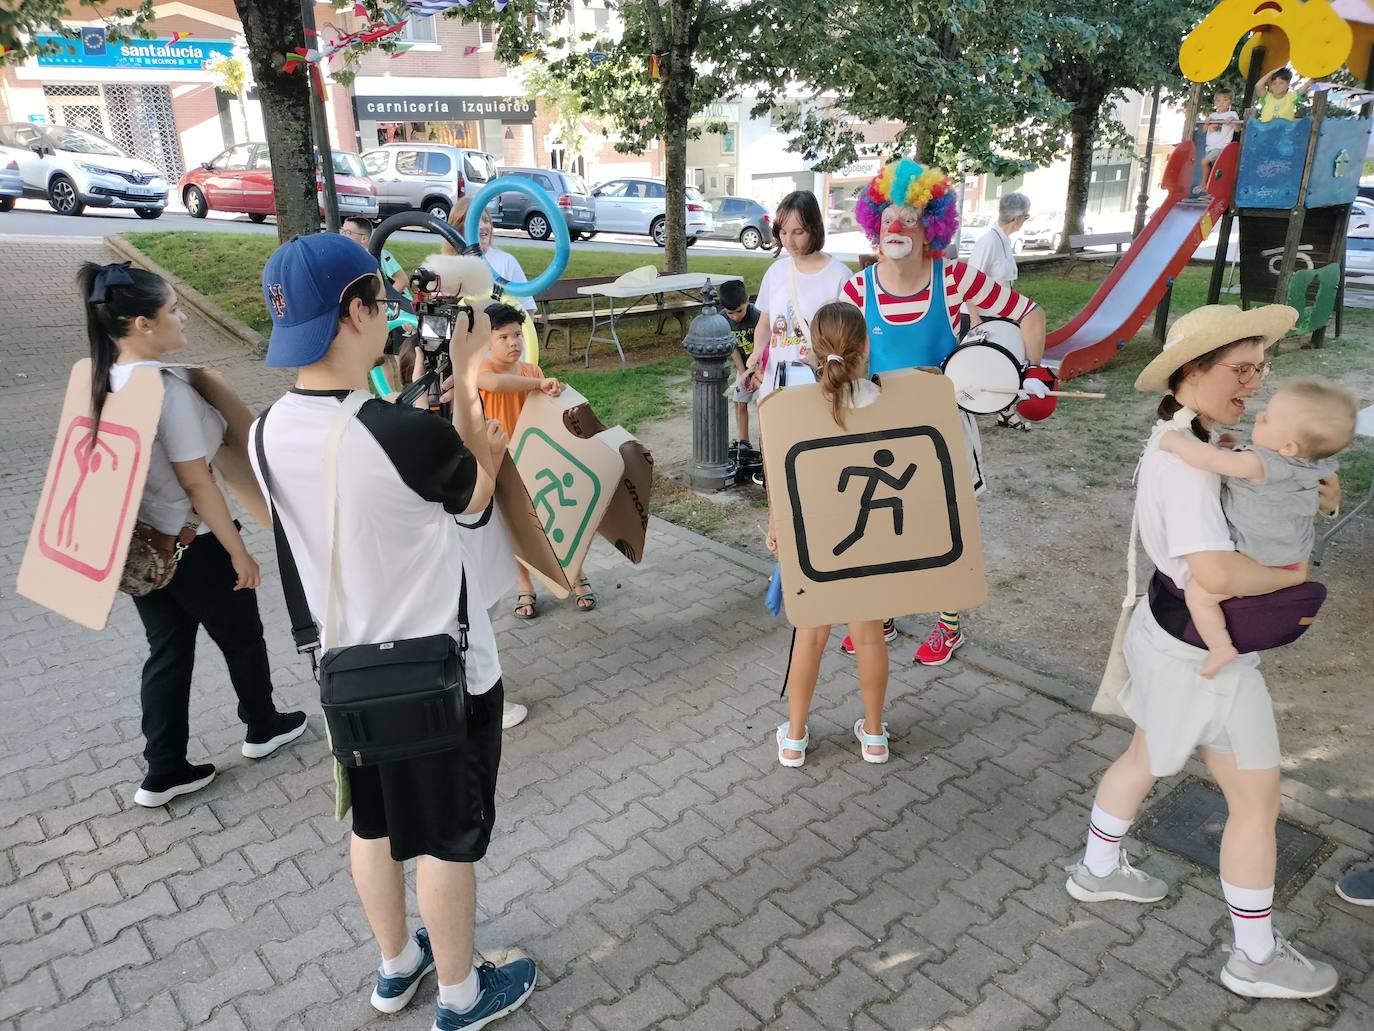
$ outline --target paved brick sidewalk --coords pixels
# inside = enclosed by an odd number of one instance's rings
[[[1140,865],[1170,881],[1170,898],[1154,907],[1077,905],[1064,894],[1062,865],[1077,856],[1094,783],[1126,734],[1024,685],[958,660],[935,672],[905,666],[912,642],[894,648],[891,764],[863,764],[848,730],[859,709],[851,661],[830,653],[811,728],[815,743],[803,770],[779,769],[771,742],[789,634],[762,612],[758,566],[692,535],[658,524],[639,568],[598,547],[591,569],[603,603],[593,614],[558,605],[527,626],[502,615],[497,629],[510,694],[531,706],[530,721],[507,736],[497,834],[480,874],[479,946],[493,959],[519,948],[539,961],[542,987],[502,1028],[607,1031],[655,1028],[996,1029],[1374,1028],[1374,934],[1370,915],[1333,899],[1331,881],[1374,849],[1371,833],[1289,798],[1286,815],[1332,838],[1336,850],[1282,911],[1277,924],[1342,969],[1343,989],[1328,1005],[1240,1000],[1215,982],[1227,922],[1216,878],[1162,852],[1147,853]],[[318,715],[300,745],[259,764],[240,757],[232,697],[218,652],[204,640],[192,711],[192,757],[215,760],[222,774],[208,790],[161,811],[140,810],[130,800],[140,778],[137,678],[145,647],[133,608],[121,600],[105,633],[88,633],[12,595],[68,366],[85,345],[70,285],[74,263],[101,248],[10,244],[0,252],[0,319],[8,343],[0,387],[0,642],[0,1031],[211,1028],[428,1028],[432,988],[407,1015],[380,1019],[365,1002],[377,958],[346,870],[344,826],[334,823]],[[257,531],[249,542],[271,574],[263,599],[280,696],[317,713],[312,683],[289,645],[268,536]],[[195,359],[215,361],[254,405],[274,397],[283,380],[197,324]]]

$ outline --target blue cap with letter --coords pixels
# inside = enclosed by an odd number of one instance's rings
[[[325,356],[337,332],[340,299],[350,286],[361,278],[378,275],[378,261],[356,242],[339,234],[324,232],[297,237],[279,246],[267,261],[262,274],[262,292],[273,324],[265,365],[271,368],[292,368],[314,364]]]

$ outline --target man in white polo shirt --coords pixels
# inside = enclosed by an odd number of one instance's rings
[[[354,880],[383,959],[371,1003],[381,1012],[394,1013],[408,1005],[424,975],[437,968],[439,986],[435,1031],[480,1027],[520,1006],[533,989],[537,971],[530,960],[474,968],[475,864],[485,855],[493,825],[503,698],[500,665],[481,585],[468,577],[467,746],[417,758],[342,769],[352,806],[351,866]],[[322,640],[323,647],[378,643],[446,633],[459,637],[459,585],[466,581],[462,537],[454,516],[484,511],[495,485],[473,449],[486,449],[496,469],[507,444],[505,432],[482,416],[475,374],[488,345],[486,315],[478,310],[471,334],[464,324],[455,332],[453,420],[375,399],[367,400],[343,428],[337,463],[336,640]],[[281,245],[263,269],[263,293],[274,324],[266,365],[298,369],[296,386],[261,416],[266,470],[253,455],[259,479],[271,494],[316,625],[324,626],[330,557],[326,525],[325,441],[342,403],[354,391],[367,391],[369,371],[383,350],[388,329],[377,262],[358,244],[338,234],[313,234]],[[407,932],[403,861],[417,859],[417,898],[425,927]]]

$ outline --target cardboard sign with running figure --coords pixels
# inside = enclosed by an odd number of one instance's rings
[[[531,392],[524,406],[497,483],[497,496],[517,558],[543,581],[558,598],[571,593],[570,576],[580,569],[594,536],[599,533],[636,564],[643,556],[651,490],[652,459],[647,450],[621,427],[604,428],[583,396],[568,387],[558,398]]]
[[[819,386],[800,386],[774,392],[759,408],[770,506],[774,509],[785,610],[795,626],[817,626],[980,605],[987,596],[976,504],[953,386],[946,377],[912,370],[882,374],[880,398],[870,406],[845,410],[845,426],[837,425]]]

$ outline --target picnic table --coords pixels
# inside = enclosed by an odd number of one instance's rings
[[[1368,494],[1344,515],[1324,534],[1320,535],[1313,558],[1314,565],[1320,565],[1326,546],[1338,532],[1360,513],[1374,502],[1374,480],[1372,480]],[[1356,431],[1357,436],[1374,438],[1374,404],[1362,410],[1357,418]]]
[[[708,282],[715,286],[730,280],[743,280],[740,275],[707,273],[686,273],[674,275],[639,278],[630,273],[611,282],[585,285],[578,288],[578,293],[592,300],[592,323],[584,358],[584,365],[589,365],[591,346],[598,341],[613,344],[618,352],[622,369],[627,365],[617,330],[617,320],[635,312],[636,305],[652,297],[656,303],[650,311],[665,312],[695,307],[702,303],[702,292]],[[607,311],[603,313],[598,306],[598,298],[605,298]],[[668,301],[669,294],[683,295],[681,299]],[[610,333],[598,333],[598,326],[607,326]],[[628,301],[617,311],[616,301]]]

